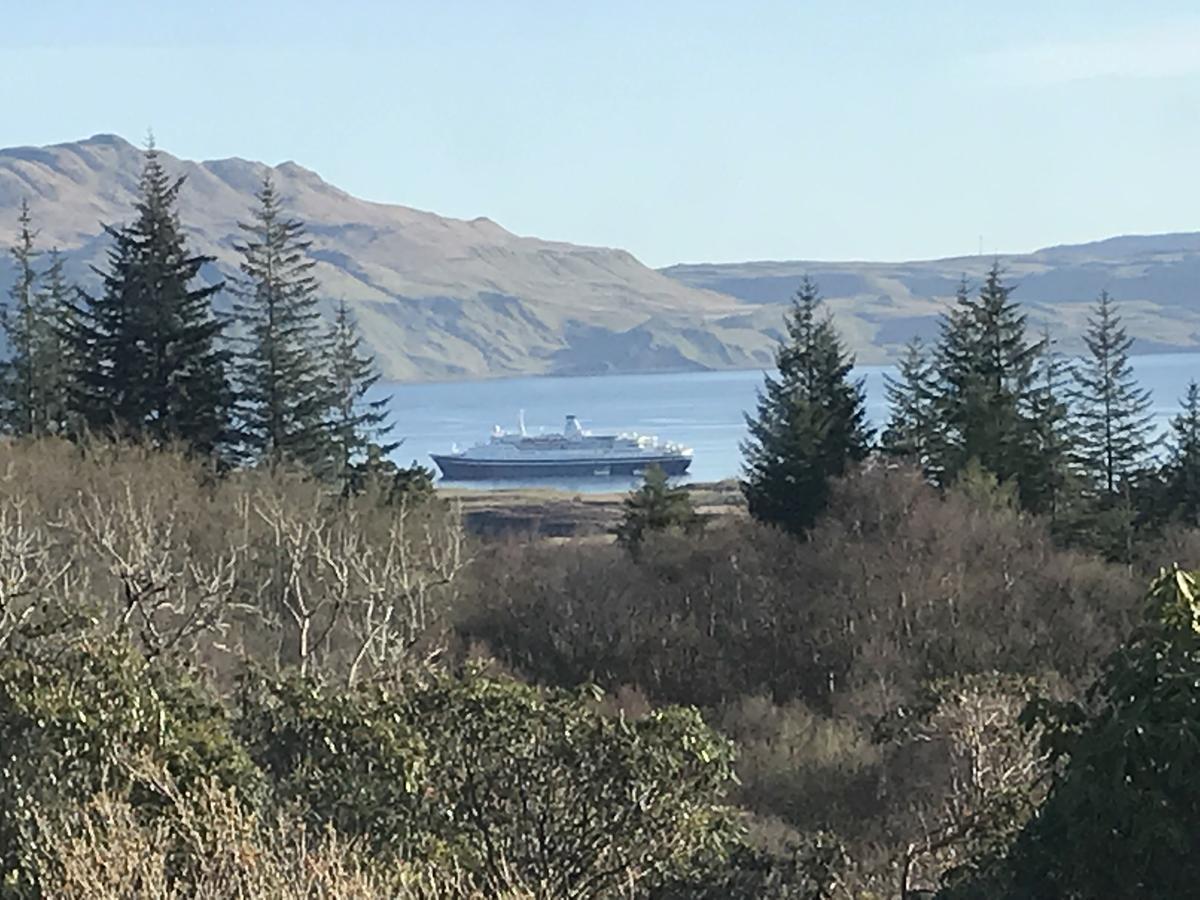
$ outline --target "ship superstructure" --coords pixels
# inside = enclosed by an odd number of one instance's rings
[[[583,429],[575,415],[567,415],[563,432],[531,435],[526,432],[523,419],[518,432],[506,432],[497,425],[489,440],[464,450],[456,450],[446,454],[430,454],[445,478],[450,480],[567,477],[641,476],[651,466],[659,466],[667,475],[683,475],[692,461],[692,450],[671,442],[660,443],[655,437],[636,434],[593,434]]]

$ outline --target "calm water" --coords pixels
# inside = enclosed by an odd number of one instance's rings
[[[718,372],[584,377],[536,377],[470,382],[388,385],[397,430],[406,440],[393,456],[404,464],[414,459],[432,467],[428,454],[470,445],[486,438],[495,424],[515,430],[520,409],[524,409],[528,431],[560,431],[565,414],[577,413],[586,428],[597,432],[636,431],[685,444],[696,450],[688,480],[713,481],[737,476],[740,466],[739,442],[745,437],[744,411],[753,409],[762,374],[759,370]],[[1200,377],[1200,354],[1167,354],[1133,358],[1134,368],[1142,386],[1153,391],[1155,417],[1162,428],[1174,413],[1190,379]],[[869,416],[876,427],[887,418],[882,379],[890,367],[862,366],[858,371],[866,380]],[[628,489],[630,480],[612,479],[581,482],[551,481],[554,486],[589,492]]]

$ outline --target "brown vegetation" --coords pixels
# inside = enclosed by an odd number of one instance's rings
[[[13,659],[68,661],[99,641],[128,641],[142,662],[114,664],[121,678],[184,667],[218,700],[200,761],[236,740],[231,762],[172,781],[196,751],[166,743],[145,766],[132,750],[186,725],[133,704],[104,720],[137,724],[105,753],[111,775],[73,783],[75,801],[39,807],[39,875],[70,899],[136,896],[377,897],[564,896],[624,896],[611,879],[592,887],[556,854],[575,846],[588,878],[610,869],[629,879],[628,897],[885,897],[940,885],[944,875],[1011,839],[1039,798],[1047,767],[1035,737],[1015,723],[1032,694],[1074,697],[1130,629],[1145,573],[1056,547],[1043,523],[986,498],[933,491],[914,471],[879,467],[836,482],[829,510],[805,541],[736,516],[717,518],[701,534],[648,534],[636,559],[610,542],[467,538],[452,504],[397,499],[372,487],[348,500],[298,473],[246,471],[215,479],[204,466],[130,446],[79,447],[46,441],[0,444],[0,648]],[[725,814],[665,792],[637,840],[610,860],[598,836],[626,817],[605,806],[631,778],[624,741],[642,734],[684,740],[654,719],[665,704],[691,704],[736,746],[739,781],[726,796],[746,842],[704,863],[704,842],[680,823],[718,822]],[[457,672],[470,656],[552,690],[597,685],[609,695],[585,701],[601,718],[487,682],[433,682],[433,693],[402,687],[413,673]],[[439,834],[439,821],[459,823],[432,842],[380,855],[372,820]],[[275,684],[254,715],[229,716],[251,671]],[[297,752],[301,733],[331,741],[318,783]],[[23,663],[4,676],[15,686],[38,683],[56,705],[66,689]],[[548,809],[594,809],[588,829],[557,833]],[[1176,555],[1191,553],[1197,537],[1181,530],[1164,539]],[[712,798],[725,791],[718,773],[695,770]],[[73,727],[66,720],[30,747],[47,747]],[[647,757],[631,772],[667,772],[665,760]],[[275,801],[252,802],[266,779]],[[426,786],[414,795],[406,781],[419,771]],[[667,782],[645,782],[653,798]]]

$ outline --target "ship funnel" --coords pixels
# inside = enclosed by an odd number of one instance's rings
[[[571,439],[583,437],[583,431],[575,415],[567,415],[564,430],[564,435]]]

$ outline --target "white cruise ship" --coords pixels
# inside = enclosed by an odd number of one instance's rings
[[[692,449],[668,442],[663,444],[653,437],[635,434],[596,435],[582,429],[575,415],[567,415],[563,433],[531,435],[526,433],[523,420],[519,432],[507,432],[497,426],[488,441],[463,450],[431,455],[444,477],[451,480],[578,477],[639,476],[652,466],[659,466],[667,475],[683,475],[692,461]]]

